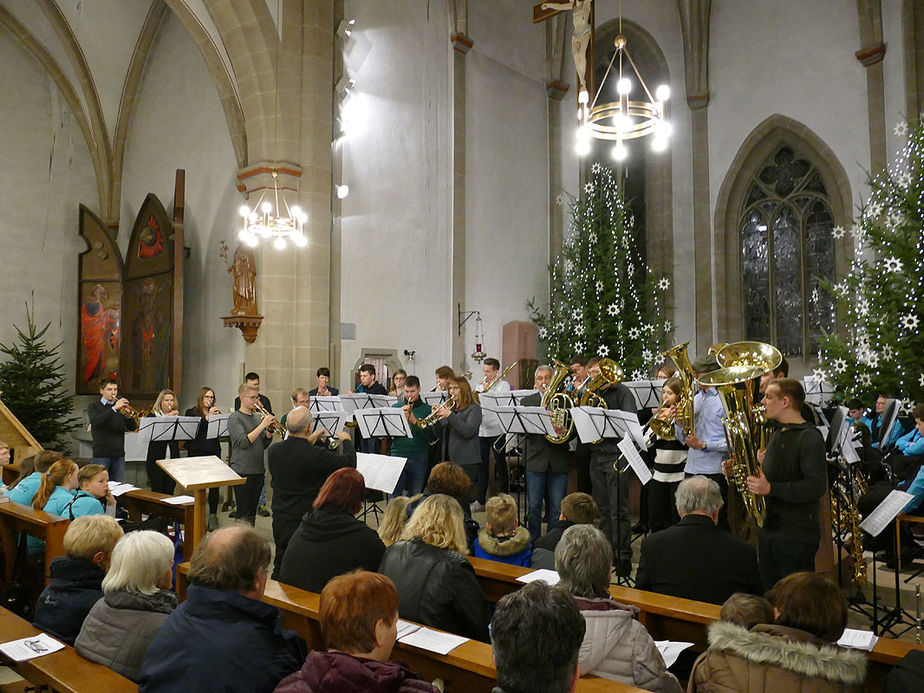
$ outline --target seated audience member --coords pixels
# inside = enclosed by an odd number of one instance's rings
[[[52,465],[41,480],[32,502],[33,508],[63,517],[67,505],[73,500],[78,484],[78,465],[71,459],[62,459]]]
[[[895,443],[895,451],[899,454],[897,458],[893,456],[889,457],[887,462],[892,468],[896,476],[904,479],[912,468],[916,471],[917,467],[920,466],[924,452],[924,434],[922,430],[924,426],[924,405],[919,405],[913,410],[914,425],[909,432],[901,436]]]
[[[529,566],[531,551],[529,531],[518,523],[516,502],[509,494],[499,494],[488,499],[486,506],[486,527],[480,530],[474,544],[474,555],[479,558],[483,558],[520,566]]]
[[[108,471],[102,465],[94,464],[88,464],[78,470],[78,480],[79,488],[74,496],[64,509],[63,515],[71,520],[84,515],[105,513],[105,506],[115,505],[115,500],[109,490],[109,484]]]
[[[561,513],[558,525],[553,529],[536,539],[533,544],[533,550],[530,561],[531,567],[538,568],[554,569],[554,551],[564,531],[569,527],[581,524],[593,524],[598,516],[598,510],[596,504],[591,495],[581,492],[576,492],[565,496],[561,504]]]
[[[294,633],[282,630],[280,613],[277,608],[261,601],[268,577],[271,560],[271,544],[248,525],[238,524],[209,533],[199,545],[191,561],[186,599],[169,616],[149,646],[139,676],[140,692],[252,693],[272,691],[282,678],[297,670],[306,653]]]
[[[772,605],[763,597],[745,593],[735,593],[723,604],[720,613],[720,619],[740,626],[748,630],[759,624],[765,624],[772,623],[775,619]]]
[[[865,408],[863,402],[858,399],[850,399],[845,404],[848,411],[847,416],[848,425],[852,426],[858,423],[863,424],[869,431],[872,425],[872,420],[864,415]]]
[[[405,496],[396,496],[388,502],[386,509],[381,522],[379,525],[377,532],[384,545],[387,547],[399,540],[407,521],[407,507],[409,503],[413,498]]]
[[[579,674],[578,655],[585,631],[585,623],[573,598],[563,590],[548,586],[544,581],[536,581],[502,597],[498,603],[491,622],[491,639],[497,673],[497,685],[493,693],[570,693],[574,691]]]
[[[38,475],[35,475],[35,471],[34,462],[35,456],[29,456],[21,461],[19,474],[15,480],[8,486],[4,484],[0,484],[0,495],[8,496],[24,479],[34,476],[37,485],[39,479]],[[2,453],[2,448],[0,448],[0,453]],[[9,453],[8,447],[6,452]]]
[[[755,547],[717,526],[719,511],[722,505],[721,493],[716,482],[703,476],[696,476],[684,480],[678,487],[676,497],[677,510],[681,519],[678,524],[648,536],[643,540],[636,577],[636,588],[720,605],[735,592],[762,593]]]
[[[109,566],[112,552],[123,533],[116,520],[108,515],[88,515],[77,519],[70,523],[64,535],[63,544],[65,556],[54,558],[49,567],[50,580],[47,587],[41,593],[37,603],[33,625],[73,646],[85,618],[93,606],[103,595],[101,584]]]
[[[301,670],[284,678],[274,693],[375,693],[386,691],[395,693],[436,692],[435,688],[399,662],[389,660],[396,640],[399,599],[396,588],[389,578],[375,573],[357,570],[334,578],[325,586],[320,596],[319,621],[327,652],[313,650],[308,656]]]
[[[612,546],[601,531],[591,525],[585,524],[571,527],[565,531],[555,550],[555,567],[561,578],[558,586],[573,596],[586,624],[586,628],[580,650],[578,664],[582,675],[590,674],[652,691],[680,693],[681,687],[676,678],[669,672],[653,640],[643,625],[634,619],[638,609],[617,602],[610,597],[609,589],[613,566]]]
[[[177,596],[171,591],[174,543],[165,535],[152,531],[134,531],[124,536],[115,546],[109,570],[102,582],[103,598],[97,601],[87,616],[74,645],[81,656],[101,664],[137,682],[147,648],[170,614],[177,606]]]
[[[695,663],[688,688],[689,692],[796,691],[838,692],[862,690],[866,672],[866,657],[863,652],[838,648],[836,644],[847,624],[847,605],[839,587],[825,577],[811,573],[794,573],[780,580],[767,595],[776,615],[775,623],[757,625],[750,629],[722,620],[713,622],[709,627],[709,648]]]
[[[64,457],[59,452],[49,451],[42,451],[23,461],[19,478],[10,487],[7,494],[11,501],[30,506],[42,480],[52,465]],[[31,468],[27,465],[31,459]]]
[[[313,417],[308,409],[299,406],[288,413],[288,439],[272,444],[267,453],[272,489],[272,524],[275,549],[274,574],[279,574],[290,539],[299,526],[304,516],[311,511],[320,489],[330,475],[337,469],[356,466],[356,454],[348,433],[340,432],[337,436],[341,442],[341,452],[333,452],[326,447],[313,444],[318,435],[311,432]]]
[[[426,498],[416,509],[408,522],[402,535],[402,539],[387,548],[378,571],[392,579],[397,587],[400,599],[399,612],[402,618],[485,642],[488,641],[489,606],[475,576],[474,570],[464,556],[467,552],[462,509],[456,500],[441,493]]]
[[[342,468],[332,473],[322,487],[313,504],[313,510],[305,515],[290,542],[282,562],[279,581],[310,591],[320,592],[331,578],[358,568],[376,570],[386,548],[374,529],[354,517],[362,507],[366,489],[362,475],[353,468]]]
[[[407,516],[410,517],[418,505],[427,498],[435,494],[443,494],[452,497],[459,503],[463,513],[463,522],[469,550],[473,549],[475,539],[480,528],[477,522],[472,519],[470,504],[468,500],[471,484],[471,480],[462,467],[451,462],[442,462],[435,465],[430,473],[427,485],[422,495],[416,499],[412,499],[407,508]]]

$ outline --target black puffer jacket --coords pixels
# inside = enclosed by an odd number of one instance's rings
[[[104,569],[91,561],[79,558],[57,557],[51,563],[49,568],[50,578],[49,584],[40,595],[37,603],[33,625],[38,628],[45,631],[71,645],[75,642],[84,621],[94,604],[103,597],[101,583],[105,575]]]
[[[458,552],[429,545],[418,538],[410,541],[400,541],[388,547],[378,571],[394,580],[399,594],[399,615],[403,618],[488,643],[488,625],[491,617],[489,605],[478,583],[472,565]]]

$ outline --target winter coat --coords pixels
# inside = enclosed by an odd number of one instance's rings
[[[437,689],[429,683],[419,679],[419,675],[407,668],[403,663],[394,661],[380,662],[350,655],[342,652],[327,652],[311,651],[301,670],[283,679],[277,687],[274,693],[436,693]]]
[[[331,578],[358,568],[376,572],[386,548],[375,530],[345,512],[326,506],[305,514],[296,532],[292,536],[284,555],[279,578],[281,582],[314,592],[320,592]]]
[[[473,552],[476,557],[525,567],[529,567],[532,549],[530,543],[530,533],[524,526],[519,526],[513,535],[506,537],[497,537],[487,529],[481,529],[475,542]]]
[[[234,592],[220,590],[194,583],[187,589],[187,598],[167,619],[149,646],[139,675],[140,689],[143,693],[189,691],[199,693],[267,693],[273,690],[282,678],[297,670],[305,654],[295,633],[282,630],[279,608]]]
[[[39,472],[34,472],[24,478],[14,487],[9,490],[7,495],[11,501],[25,505],[31,505],[33,499],[39,487],[43,474]]]
[[[649,633],[634,617],[636,609],[618,603],[611,599],[588,599],[577,597],[576,602],[586,623],[585,634],[579,652],[578,664],[582,675],[590,674],[659,693],[681,693],[682,689],[676,678],[667,671],[665,664]]]
[[[491,616],[490,608],[478,583],[472,565],[458,552],[426,544],[419,537],[409,541],[399,541],[387,548],[378,572],[391,578],[397,587],[399,598],[399,614],[402,618],[488,643],[488,626]]]
[[[695,662],[687,693],[775,693],[782,691],[789,693],[838,693],[862,690],[866,672],[866,655],[861,651],[843,649],[824,641],[805,631],[778,625],[758,625],[749,631],[742,627],[725,621],[717,621],[710,624],[708,636],[710,648]]]
[[[50,578],[49,584],[41,593],[37,603],[33,625],[73,646],[84,620],[95,603],[103,597],[101,583],[106,573],[101,567],[91,561],[79,558],[57,557],[51,563],[49,568]]]
[[[108,593],[94,605],[87,617],[75,642],[75,646],[79,654],[137,682],[147,648],[170,614],[177,607],[177,596],[172,592],[161,590],[151,595],[121,590]]]

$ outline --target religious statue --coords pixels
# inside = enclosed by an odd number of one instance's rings
[[[255,289],[255,282],[256,272],[255,257],[252,249],[238,243],[228,270],[233,275],[233,290],[234,306],[231,315],[250,316],[257,316],[257,305]]]
[[[541,5],[542,9],[548,9],[562,11],[572,10],[573,27],[572,44],[573,57],[580,87],[580,92],[587,92],[585,76],[587,65],[587,52],[591,37],[590,17],[591,17],[592,0],[573,0],[567,3],[545,2]]]

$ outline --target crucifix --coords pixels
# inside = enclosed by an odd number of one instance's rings
[[[573,23],[572,52],[579,85],[578,100],[582,101],[582,92],[584,93],[583,102],[589,104],[589,95],[594,89],[594,62],[595,16],[593,0],[572,0],[568,2],[543,2],[533,6],[533,23],[542,22],[565,11],[571,10]]]

